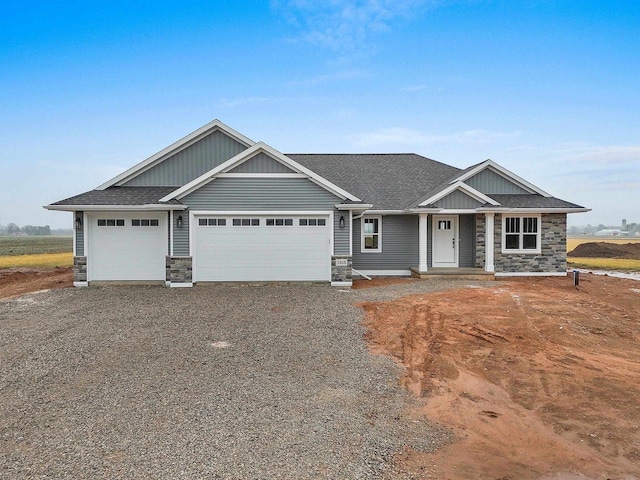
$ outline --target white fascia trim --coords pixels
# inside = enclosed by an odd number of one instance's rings
[[[299,173],[220,173],[215,176],[218,178],[307,178],[307,176],[303,174]]]
[[[331,286],[336,287],[350,287],[352,286],[352,282],[350,281],[332,281],[331,284]]]
[[[374,205],[370,204],[340,204],[340,203],[335,205],[335,208],[339,210],[349,210],[353,211],[354,210],[366,210],[372,207]]]
[[[546,197],[551,197],[551,195],[527,181],[510,171],[490,159],[486,160],[471,170],[449,182],[452,183],[465,180],[488,168],[492,168],[497,173],[509,180],[512,181],[532,193],[537,193]]]
[[[365,275],[372,276],[411,276],[411,270],[359,270],[359,272]]]
[[[439,215],[452,215],[471,214],[476,214],[478,210],[474,209],[442,209],[436,214]]]
[[[184,210],[189,207],[185,205],[173,205],[148,204],[144,205],[68,205],[62,206],[52,205],[44,206],[44,209],[56,211],[73,211],[77,210],[90,211],[136,211],[145,210],[143,211],[152,210],[164,211],[175,210]]]
[[[186,288],[193,287],[193,283],[180,283],[170,282],[170,288]]]
[[[164,161],[167,157],[176,153],[186,148],[205,136],[216,130],[220,130],[247,147],[254,145],[254,141],[229,127],[217,119],[196,130],[157,153],[146,159],[95,189],[102,190],[128,179],[149,169],[154,165]]]
[[[588,208],[494,208],[488,207],[486,208],[478,208],[476,212],[483,213],[517,213],[532,214],[555,213],[582,213],[592,211]]]
[[[366,210],[365,215],[400,215],[409,213],[411,213],[405,210],[381,210],[383,209],[377,210],[374,209],[370,210]]]
[[[473,198],[473,199],[482,203],[489,203],[498,206],[500,204],[491,198],[461,181],[456,181],[443,190],[424,201],[419,204],[419,206],[425,206],[433,203],[445,197],[456,190],[460,190],[464,193]]]
[[[296,172],[306,175],[309,179],[320,186],[343,199],[348,199],[352,201],[361,201],[360,199],[292,160],[263,142],[258,142],[251,147],[235,156],[213,169],[190,182],[159,200],[162,202],[182,198],[197,189],[214,179],[221,173],[226,173],[261,152],[268,154],[276,160],[290,168]]]
[[[74,287],[88,287],[88,282],[86,281],[82,282],[78,282],[74,281],[73,284]]]
[[[408,213],[415,214],[427,213],[428,214],[437,214],[443,211],[443,209],[441,208],[412,208],[407,210]]]
[[[567,276],[567,272],[497,272],[493,274],[496,277],[547,277],[545,276],[562,277]]]

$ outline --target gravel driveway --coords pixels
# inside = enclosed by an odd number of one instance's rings
[[[396,384],[400,369],[389,359],[369,354],[363,339],[362,314],[357,301],[390,299],[403,294],[472,283],[428,281],[352,292],[318,285],[284,286],[206,286],[184,289],[136,286],[57,290],[0,302],[0,478],[213,478],[236,479],[281,478],[399,478],[389,460],[406,445],[429,452],[450,440],[450,432],[410,417],[408,412],[415,401]]]

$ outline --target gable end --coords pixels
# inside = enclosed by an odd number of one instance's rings
[[[261,152],[240,164],[236,167],[228,171],[228,173],[239,174],[237,173],[247,174],[266,173],[266,174],[289,173],[298,173],[277,160],[263,152]]]
[[[470,186],[481,192],[489,195],[494,194],[527,194],[531,192],[518,185],[489,167],[466,180],[465,183]]]

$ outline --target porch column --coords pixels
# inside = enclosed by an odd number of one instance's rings
[[[428,269],[427,264],[427,229],[428,221],[427,223],[428,214],[424,213],[420,213],[419,216],[419,272],[427,272]]]
[[[495,272],[494,259],[494,243],[495,219],[494,221],[495,214],[492,212],[486,212],[485,215],[485,271],[490,272]]]

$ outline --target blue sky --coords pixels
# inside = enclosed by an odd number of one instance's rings
[[[93,188],[216,117],[256,141],[261,140],[286,153],[323,152],[414,152],[462,168],[490,158],[558,197],[592,208],[590,213],[570,216],[570,224],[640,222],[640,1],[549,1],[313,0],[153,2],[7,1],[0,17],[0,224],[49,224],[53,227],[71,227],[71,214],[44,211],[41,206]]]

